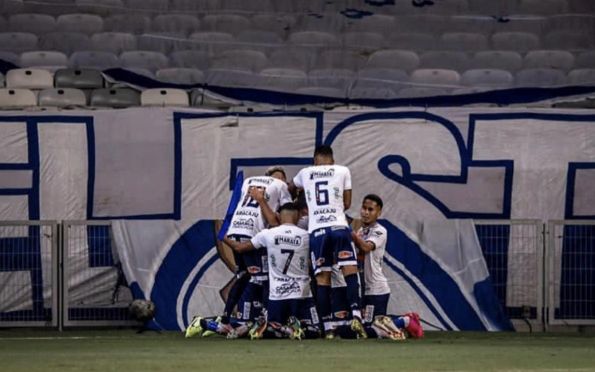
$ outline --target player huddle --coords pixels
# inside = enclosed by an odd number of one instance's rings
[[[351,174],[347,167],[335,164],[331,147],[323,145],[316,148],[314,155],[314,165],[302,169],[288,185],[284,170],[279,167],[270,168],[264,176],[246,178],[242,186],[240,201],[234,211],[224,241],[233,249],[236,266],[235,280],[229,292],[223,314],[215,319],[195,317],[186,331],[186,336],[220,334],[232,338],[248,336],[252,339],[288,337],[292,339],[315,338],[363,338],[374,337],[402,340],[407,337],[419,338],[424,335],[417,313],[408,313],[402,316],[387,316],[387,308],[390,292],[387,280],[382,271],[382,264],[387,238],[387,230],[377,222],[383,206],[383,200],[373,193],[364,197],[361,207],[361,227],[355,233],[350,228],[345,212],[351,205]],[[361,287],[360,270],[363,266],[364,287]],[[292,202],[291,193],[298,193],[296,201]],[[237,306],[238,311],[233,318],[232,313]]]

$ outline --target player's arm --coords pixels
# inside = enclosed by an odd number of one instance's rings
[[[374,242],[367,240],[365,240],[359,235],[355,232],[352,232],[352,239],[357,248],[366,253],[370,252],[374,250],[375,250],[376,246]]]
[[[279,225],[279,220],[277,214],[271,209],[266,200],[265,195],[265,189],[258,187],[252,187],[249,191],[251,197],[258,202],[259,206],[264,217],[269,226],[270,227],[274,227]]]
[[[344,210],[346,211],[350,208],[352,199],[352,191],[351,189],[349,190],[344,190],[343,194],[343,198]]]
[[[240,253],[252,250],[256,249],[255,248],[251,241],[241,242],[236,241],[229,238],[229,237],[225,236],[224,241],[228,246],[229,246],[235,251]]]

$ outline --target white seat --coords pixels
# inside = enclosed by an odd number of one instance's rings
[[[0,60],[14,64],[16,66],[20,66],[21,64],[20,59],[20,55],[15,53],[4,51],[0,51]]]
[[[137,36],[137,41],[138,49],[142,50],[153,51],[167,54],[172,51],[179,50],[184,50],[190,48],[195,44],[186,38],[184,34],[179,33],[157,32],[152,32]]]
[[[262,14],[255,14],[251,19],[251,28],[265,31],[274,32],[280,35],[285,35],[296,23],[295,17],[290,14],[269,14],[266,13]]]
[[[123,108],[127,107],[138,106],[140,105],[140,94],[135,90],[128,88],[100,88],[92,91],[90,99],[90,106],[97,107]]]
[[[595,68],[586,68],[582,69],[576,69],[569,72],[568,77],[568,83],[571,85],[591,85],[589,86],[595,85]]]
[[[574,65],[574,55],[567,51],[555,50],[538,50],[527,53],[524,59],[524,68],[550,68],[566,70],[572,69]]]
[[[37,100],[34,92],[28,89],[18,89],[2,88],[0,91],[0,108],[4,109],[17,108],[21,108],[32,107],[37,105]]]
[[[309,70],[314,63],[316,56],[314,52],[311,49],[298,47],[289,47],[280,49],[271,52],[269,67],[287,68],[291,68],[305,71]]]
[[[21,68],[17,69],[13,69],[8,71],[6,75],[6,86],[10,88],[17,88],[38,89],[53,88],[53,84],[54,82],[52,73],[44,69],[28,68]]]
[[[360,53],[349,50],[341,49],[331,49],[322,51],[315,62],[314,68],[320,69],[323,68],[344,68],[353,70],[357,70],[365,65],[367,61],[367,57]]]
[[[360,50],[368,52],[372,52],[382,48],[387,44],[384,38],[381,34],[372,32],[348,32],[343,34],[343,43],[344,47],[350,49],[354,48]]]
[[[458,72],[453,70],[443,69],[417,69],[411,73],[411,77],[410,81],[415,84],[432,85],[458,85],[460,81],[460,76]]]
[[[461,82],[463,85],[475,87],[485,87],[504,88],[512,86],[514,81],[513,75],[508,71],[496,69],[473,69],[464,72],[461,76]]]
[[[523,59],[519,53],[512,51],[482,51],[476,53],[473,57],[470,64],[472,68],[501,69],[514,72],[522,68],[523,63]]]
[[[306,73],[302,70],[287,68],[267,68],[262,70],[259,74],[264,88],[274,90],[292,92],[299,88],[307,85],[308,81]]]
[[[69,62],[69,66],[76,68],[94,68],[100,70],[104,70],[120,66],[119,60],[118,56],[113,53],[109,52],[93,51],[77,51],[70,55]]]
[[[39,14],[31,13],[29,14],[19,14],[11,15],[8,20],[8,30],[15,32],[26,32],[38,34],[42,34],[56,30],[56,22],[54,17],[46,14]]]
[[[163,15],[158,15],[153,19],[151,27],[152,31],[161,32],[172,32],[181,33],[185,35],[188,35],[199,30],[200,24],[199,19],[192,15],[178,14],[165,14]]]
[[[79,13],[77,14],[65,14],[58,17],[56,21],[56,27],[58,31],[69,32],[79,32],[89,34],[97,33],[103,31],[103,20],[100,16],[92,14],[83,14]]]
[[[408,71],[410,71],[418,67],[420,62],[418,56],[415,52],[402,50],[382,50],[374,53],[369,57],[366,67],[371,68],[381,68],[402,69]]]
[[[398,96],[401,98],[414,98],[431,97],[448,95],[450,93],[448,89],[444,88],[428,87],[409,87],[403,89],[398,92]]]
[[[122,67],[127,68],[142,68],[154,71],[168,66],[168,58],[163,54],[158,52],[150,51],[126,51],[121,54],[119,58]]]
[[[441,48],[447,50],[461,51],[472,52],[477,51],[484,50],[488,49],[488,45],[486,36],[476,33],[467,33],[463,32],[461,33],[445,33],[441,36],[440,43]]]
[[[125,0],[126,7],[132,10],[137,11],[150,11],[151,13],[158,12],[163,12],[168,10],[169,0]]]
[[[425,33],[395,33],[390,36],[387,42],[388,46],[395,49],[403,49],[421,51],[433,50],[437,48],[437,41],[433,35]]]
[[[251,26],[249,19],[243,16],[230,14],[207,14],[202,20],[202,26],[204,30],[224,32],[228,33],[235,34],[239,33],[250,28]]]
[[[374,14],[369,16],[363,17],[360,19],[354,19],[352,23],[349,28],[351,31],[370,32],[378,33],[383,34],[390,34],[394,29],[395,17],[391,15],[386,15]]]
[[[113,15],[105,19],[104,24],[104,30],[111,32],[125,32],[135,34],[141,34],[150,31],[151,25],[151,19],[145,15],[131,13],[133,14],[119,14]]]
[[[517,13],[522,14],[533,14],[552,15],[566,13],[568,12],[568,5],[566,0],[520,0],[516,10]]]
[[[539,49],[540,45],[540,41],[537,35],[525,32],[500,32],[494,34],[492,37],[492,47],[496,50],[505,50],[521,52],[527,52],[527,51]]]
[[[420,61],[419,68],[444,69],[448,69],[460,71],[464,71],[469,67],[470,61],[468,56],[465,52],[447,51],[430,51],[420,55]]]
[[[172,52],[169,56],[171,66],[181,68],[193,68],[201,70],[206,70],[209,66],[209,57],[207,52],[194,50],[185,50],[183,51],[178,51]]]
[[[112,32],[95,33],[91,38],[91,43],[92,47],[91,49],[99,51],[106,51],[118,54],[127,50],[137,50],[137,41],[135,35],[130,33]]]
[[[549,68],[533,68],[531,69],[523,69],[516,74],[516,85],[523,87],[547,87],[562,86],[566,84],[567,82],[566,76],[564,72],[560,70]]]
[[[140,96],[141,106],[190,106],[189,97],[186,91],[180,89],[164,88],[159,88],[155,89],[148,89],[143,91]]]
[[[237,44],[239,48],[249,48],[253,50],[257,50],[266,53],[279,47],[283,45],[283,39],[276,33],[270,31],[252,30],[248,30],[241,33],[237,36]]]
[[[215,54],[234,48],[234,37],[230,33],[222,32],[197,32],[190,35],[190,48],[207,52],[210,54]]]
[[[340,89],[329,87],[324,87],[315,86],[311,87],[303,87],[296,90],[296,93],[306,95],[326,97],[330,97],[335,98],[342,99],[346,97],[345,91]]]
[[[5,51],[16,53],[21,53],[27,51],[34,50],[38,48],[38,40],[37,36],[31,33],[13,32],[6,32],[4,33],[0,33],[0,50]]]
[[[89,38],[86,34],[74,32],[52,32],[42,36],[40,44],[40,49],[49,50],[55,50],[60,51],[66,54],[70,54],[79,50],[88,50],[91,43]]]
[[[358,71],[357,79],[355,83],[355,88],[368,89],[389,89],[394,92],[395,92],[402,88],[409,80],[409,76],[406,71],[397,69],[375,68],[366,68]]]
[[[320,47],[336,46],[339,43],[337,38],[334,35],[327,32],[317,31],[301,31],[291,33],[288,40],[291,44],[298,45]]]
[[[39,92],[38,97],[38,105],[46,107],[63,107],[82,106],[86,106],[86,98],[85,94],[82,90],[74,88],[48,88]]]
[[[577,55],[575,63],[575,68],[595,68],[595,51],[591,51],[589,52],[584,52]]]
[[[593,37],[592,33],[583,33],[572,31],[556,31],[547,34],[544,38],[544,47],[550,49],[577,50],[583,50],[592,49],[593,45]]]
[[[121,0],[77,0],[75,1],[78,11],[85,13],[95,14],[104,17],[117,13],[121,12],[124,7],[124,2]]]
[[[230,50],[219,55],[212,61],[211,66],[218,68],[252,71],[256,72],[261,70],[268,65],[268,60],[265,54],[262,52],[254,50]]]
[[[310,86],[316,86],[336,88],[343,90],[349,88],[354,83],[356,75],[354,71],[348,69],[330,68],[325,69],[317,69],[311,70],[308,74],[308,81]]]
[[[199,84],[204,82],[205,78],[203,72],[197,69],[191,68],[167,68],[158,70],[155,75],[158,80],[169,83],[180,84]]]
[[[91,69],[77,69],[69,68],[56,71],[54,75],[54,85],[58,88],[67,88],[88,89],[103,88],[105,83],[102,75],[99,70]]]
[[[68,57],[63,53],[55,51],[31,51],[22,53],[20,57],[21,66],[25,67],[44,66],[68,66]]]

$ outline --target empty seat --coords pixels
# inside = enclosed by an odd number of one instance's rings
[[[488,49],[488,45],[486,36],[481,34],[475,33],[466,33],[446,33],[441,36],[440,44],[441,48],[446,50],[465,51],[470,52],[483,50]]]
[[[205,51],[211,54],[215,54],[227,50],[234,48],[234,37],[230,33],[222,32],[197,32],[190,35],[190,48]]]
[[[179,51],[172,52],[169,56],[171,66],[182,68],[193,68],[201,70],[206,70],[209,66],[209,58],[208,53],[204,51],[190,50],[185,50]]]
[[[52,32],[42,36],[40,44],[40,48],[46,50],[55,50],[60,51],[66,54],[70,54],[79,50],[88,50],[90,43],[90,39],[86,34],[74,32]]]
[[[99,15],[103,17],[106,17],[112,14],[121,12],[124,7],[124,4],[122,0],[76,0],[76,5],[79,11],[83,13],[87,13]]]
[[[584,52],[577,55],[575,63],[575,68],[595,68],[595,51],[591,51],[589,52]]]
[[[582,33],[571,31],[555,31],[547,34],[544,38],[544,47],[549,49],[580,50],[591,49],[593,46],[593,37],[592,33]]]
[[[314,68],[344,68],[354,70],[356,70],[365,65],[367,61],[367,57],[361,53],[343,49],[335,50],[334,49],[322,51],[315,62]]]
[[[317,47],[334,46],[338,44],[338,39],[332,34],[327,32],[317,31],[302,31],[298,32],[294,32],[289,35],[288,41],[293,44],[296,45],[312,46]]]
[[[567,81],[565,73],[560,70],[549,68],[534,68],[532,69],[523,69],[516,74],[516,85],[523,87],[552,87],[565,85]]]
[[[259,75],[260,75],[263,88],[273,90],[292,92],[299,88],[307,85],[307,76],[305,72],[297,69],[283,68],[266,68],[261,71]]]
[[[46,14],[39,14],[31,13],[29,14],[18,14],[10,16],[8,20],[8,30],[15,32],[26,32],[38,34],[41,34],[54,31],[56,27],[56,22],[54,17]]]
[[[174,50],[183,50],[193,46],[193,43],[188,41],[184,35],[179,33],[167,33],[163,32],[161,33],[152,32],[138,36],[137,41],[139,50],[143,50],[154,51],[166,54]]]
[[[576,69],[569,72],[568,77],[568,83],[571,85],[587,85],[591,86],[595,85],[595,68],[585,68],[583,69]]]
[[[135,35],[130,33],[112,32],[105,32],[92,35],[91,40],[91,50],[106,51],[118,54],[124,51],[137,49],[137,41]]]
[[[23,52],[37,49],[38,45],[38,40],[37,36],[31,33],[11,32],[4,33],[0,33],[0,50],[7,51],[19,54]]]
[[[57,88],[66,88],[89,89],[104,88],[104,80],[100,71],[92,69],[62,69],[56,71],[54,77],[54,83]]]
[[[202,26],[205,30],[225,32],[235,34],[248,29],[251,27],[250,22],[246,17],[238,15],[226,14],[207,14],[202,20]]]
[[[494,34],[492,37],[492,47],[497,50],[505,50],[521,52],[526,52],[532,50],[539,49],[540,45],[540,41],[537,35],[525,32],[500,32]]]
[[[81,13],[77,14],[65,14],[58,17],[56,21],[57,30],[65,32],[77,32],[89,34],[97,33],[103,31],[103,20],[100,16],[91,14],[84,14]]]
[[[349,88],[354,83],[356,75],[354,71],[348,69],[330,68],[325,69],[319,69],[311,70],[308,74],[309,86],[316,86],[336,88],[343,90]]]
[[[112,88],[93,89],[90,100],[90,105],[96,107],[101,107],[122,108],[136,106],[140,106],[140,94],[135,90],[127,88],[120,88],[116,89]]]
[[[252,71],[259,71],[268,65],[268,60],[266,56],[263,52],[252,50],[230,50],[218,55],[212,62],[212,66],[219,68]]]
[[[168,58],[163,54],[158,52],[148,51],[129,51],[123,52],[120,56],[120,62],[122,67],[129,68],[144,68],[153,71],[163,68],[167,67],[168,63]]]
[[[70,56],[69,63],[70,66],[76,68],[91,68],[100,70],[104,70],[112,68],[118,67],[120,63],[119,62],[118,56],[113,53],[109,52],[93,51],[78,51],[80,52],[75,52]]]
[[[8,71],[6,75],[6,86],[10,88],[44,89],[53,87],[53,75],[48,71],[43,69],[27,68],[21,68],[17,69],[13,69]]]
[[[570,52],[558,50],[535,50],[537,51],[532,51],[526,54],[524,61],[524,68],[550,68],[566,70],[572,69],[574,65],[574,57]]]
[[[265,51],[269,50],[282,44],[283,40],[278,34],[270,31],[252,30],[248,30],[239,34],[236,39],[237,39],[239,45],[245,45],[250,48]]]
[[[4,109],[32,107],[37,105],[37,100],[34,92],[28,89],[13,89],[8,88],[4,89],[0,89],[0,108]]]
[[[433,50],[437,48],[437,42],[434,36],[430,34],[424,33],[395,33],[390,36],[387,43],[391,48],[421,51]]]
[[[104,22],[104,30],[112,32],[124,32],[136,34],[141,34],[150,31],[151,25],[151,20],[148,16],[140,14],[118,14],[106,18]]]
[[[458,85],[460,81],[460,76],[458,72],[453,70],[443,69],[417,69],[411,73],[411,77],[410,81],[415,84],[432,85]]]
[[[159,88],[155,89],[148,89],[143,91],[140,98],[142,106],[189,106],[189,97],[186,91],[180,89],[164,88]]]
[[[475,87],[483,87],[504,88],[512,86],[514,79],[512,74],[508,71],[495,69],[473,69],[464,72],[461,76],[461,82],[463,85]]]
[[[460,71],[464,71],[468,68],[470,63],[468,55],[464,52],[448,51],[430,51],[420,55],[420,62],[419,67],[423,68],[440,69],[448,69]]]
[[[22,67],[45,66],[68,66],[68,57],[63,53],[55,51],[31,51],[22,53],[20,59]]]
[[[519,53],[512,51],[482,51],[476,53],[473,57],[470,64],[472,68],[501,69],[514,72],[522,68],[523,60]]]
[[[161,32],[171,32],[180,33],[187,35],[199,30],[200,24],[198,18],[192,15],[176,14],[167,14],[163,15],[158,15],[153,19],[151,27],[152,31]]]
[[[568,9],[566,0],[520,0],[516,12],[520,14],[533,14],[554,15],[556,14],[567,13]]]
[[[345,31],[349,23],[353,23],[358,20],[351,20],[336,12],[321,14],[314,14],[310,12],[306,14],[302,14],[298,19],[294,29],[296,31],[316,31],[332,33],[339,33]]]
[[[73,88],[51,88],[49,89],[45,89],[39,92],[38,99],[38,105],[48,107],[61,107],[84,106],[86,105],[86,98],[85,93],[81,90]]]
[[[190,68],[167,68],[165,69],[161,69],[156,72],[156,78],[160,81],[177,84],[199,84],[204,82],[204,73],[198,69]]]
[[[402,50],[383,50],[373,53],[369,58],[366,67],[371,68],[383,68],[400,69],[410,71],[418,67],[420,62],[418,56],[415,52]]]
[[[305,71],[309,70],[314,63],[315,57],[315,53],[311,49],[298,47],[290,47],[272,51],[270,57],[270,67],[289,68],[301,70]]]
[[[346,48],[352,48],[368,52],[372,52],[380,49],[385,46],[386,42],[384,38],[381,34],[377,33],[369,32],[348,32],[343,35],[343,43]]]
[[[130,9],[134,11],[149,11],[150,13],[168,11],[169,0],[125,0],[125,6]]]

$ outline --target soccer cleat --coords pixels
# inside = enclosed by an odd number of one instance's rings
[[[248,332],[251,340],[259,339],[263,338],[264,331],[266,330],[267,326],[267,322],[265,318],[263,317],[259,317],[254,324],[250,331]]]
[[[300,321],[296,318],[292,316],[291,316],[288,321],[288,326],[292,331],[291,336],[290,334],[290,339],[299,340],[301,340],[305,335],[304,331],[301,327]]]
[[[424,332],[420,322],[420,318],[418,314],[414,312],[409,312],[411,313],[407,313],[403,316],[408,316],[410,320],[409,321],[409,325],[405,328],[409,334],[411,338],[422,338],[424,334]]]
[[[354,317],[351,322],[351,330],[355,332],[356,333],[358,338],[367,339],[367,334],[363,325],[360,319],[356,317]]]
[[[336,338],[336,334],[335,334],[334,330],[327,330],[325,333],[325,339],[328,340],[334,340]]]
[[[202,318],[200,317],[194,317],[191,323],[188,327],[185,332],[185,337],[188,338],[198,335],[202,334],[203,330],[201,323]]]
[[[391,340],[405,340],[405,336],[404,332],[397,327],[393,322],[391,318],[387,316],[379,316],[374,320],[373,325],[377,327],[386,333]]]
[[[208,329],[205,329],[201,336],[204,337],[208,337],[213,335],[217,333],[216,332]],[[220,323],[221,321],[221,316],[219,316],[213,321],[216,323]]]

